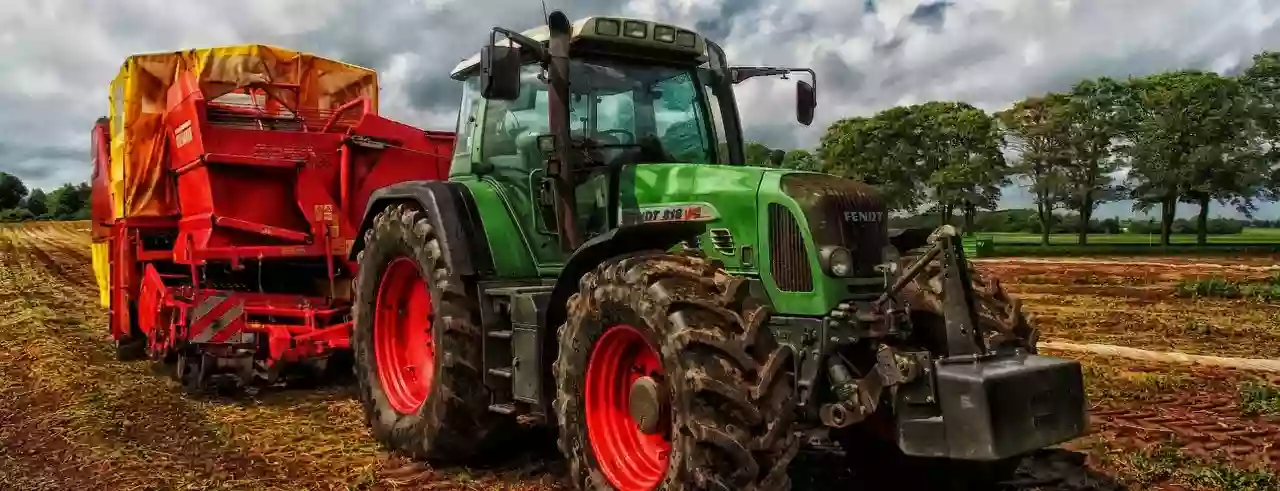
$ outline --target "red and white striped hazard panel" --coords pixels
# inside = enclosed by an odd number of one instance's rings
[[[246,325],[244,313],[245,309],[243,300],[233,299],[227,292],[219,292],[203,298],[194,310],[190,331],[191,335],[190,341],[194,343],[250,343],[254,340],[252,333],[245,332]]]

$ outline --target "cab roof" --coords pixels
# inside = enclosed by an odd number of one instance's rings
[[[610,16],[591,16],[574,21],[571,26],[571,36],[573,41],[586,39],[627,44],[704,56],[706,47],[704,38],[691,30],[667,24],[631,18]],[[451,72],[451,78],[459,79],[478,67],[480,60],[480,53],[478,52],[457,64]],[[520,33],[540,43],[547,43],[550,37],[549,28],[544,24]],[[503,39],[494,44],[500,46],[511,46],[509,39]]]

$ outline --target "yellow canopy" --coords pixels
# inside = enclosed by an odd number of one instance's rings
[[[113,214],[117,218],[143,216],[161,216],[177,214],[176,198],[164,171],[165,141],[163,123],[167,92],[180,73],[191,72],[209,100],[234,89],[257,83],[291,84],[297,86],[297,109],[329,111],[360,97],[369,98],[372,110],[376,112],[378,91],[376,73],[372,70],[312,55],[264,45],[240,45],[131,56],[127,58],[110,87],[111,166],[110,175]]]

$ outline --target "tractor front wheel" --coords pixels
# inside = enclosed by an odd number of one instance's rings
[[[1019,347],[1033,354],[1037,351],[1038,330],[1031,323],[1022,309],[1018,298],[1008,293],[997,277],[988,277],[970,266],[969,270],[970,282],[974,294],[973,303],[979,328],[989,347],[1004,346]],[[940,351],[946,345],[942,335],[945,329],[945,322],[942,301],[944,294],[945,272],[940,262],[936,260],[927,265],[925,269],[904,288],[901,295],[910,308],[912,321],[916,328],[934,338],[930,348]],[[904,269],[910,266],[919,256],[902,257],[899,264]]]
[[[558,360],[554,363],[561,450],[568,460],[572,485],[577,489],[634,491],[660,489],[778,490],[789,488],[788,466],[800,444],[791,429],[794,409],[791,350],[778,344],[766,323],[767,311],[749,298],[745,281],[728,275],[719,266],[699,257],[655,252],[606,263],[581,278],[579,292],[570,298],[568,320],[560,327]]]
[[[377,215],[365,235],[365,247],[359,255],[352,347],[361,403],[375,439],[387,447],[407,453],[415,458],[461,462],[482,456],[491,436],[500,434],[501,416],[486,410],[490,397],[483,383],[478,304],[464,289],[462,279],[450,273],[427,214],[412,204],[395,204]]]

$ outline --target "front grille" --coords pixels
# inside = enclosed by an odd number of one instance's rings
[[[876,190],[870,186],[853,180],[820,174],[797,174],[785,175],[781,180],[782,190],[799,204],[809,225],[811,235],[817,247],[840,246],[848,248],[854,257],[854,275],[859,276],[875,276],[874,267],[884,261],[884,249],[888,242],[888,216],[884,201]]]
[[[791,292],[807,292],[813,290],[813,281],[803,234],[793,214],[782,205],[772,202],[768,208],[769,220],[770,260],[772,274],[780,290]]]
[[[722,254],[727,255],[733,255],[735,251],[734,241],[731,233],[728,229],[720,228],[710,229],[710,234],[713,248]]]

